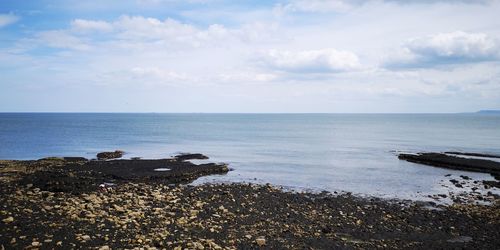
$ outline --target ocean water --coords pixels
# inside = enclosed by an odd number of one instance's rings
[[[234,170],[225,175],[202,178],[195,183],[215,181],[220,182],[247,182],[270,183],[298,190],[309,190],[346,191],[358,194],[384,197],[417,199],[426,195],[443,192],[441,184],[446,174],[460,175],[465,174],[477,179],[493,179],[486,174],[456,171],[414,164],[398,160],[396,151],[416,152],[425,151],[461,151],[500,154],[500,115],[462,114],[158,114],[26,113],[0,113],[0,159],[35,159],[48,156],[81,156],[92,158],[100,151],[120,149],[126,152],[126,157],[160,158],[168,157],[180,152],[199,152],[211,157],[210,161],[229,163]]]

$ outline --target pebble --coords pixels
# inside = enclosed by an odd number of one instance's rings
[[[7,218],[2,220],[4,223],[10,223],[14,221],[14,218],[11,216]]]
[[[265,238],[261,236],[262,237],[259,237],[255,240],[258,246],[262,246],[266,245],[266,240]]]
[[[40,243],[36,241],[33,241],[31,245],[34,247],[36,247],[40,246]]]

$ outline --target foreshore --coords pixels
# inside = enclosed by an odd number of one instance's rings
[[[53,249],[128,249],[132,248],[159,249],[236,249],[263,248],[271,249],[400,248],[467,248],[500,249],[500,202],[497,196],[491,194],[490,205],[480,205],[469,203],[457,203],[447,206],[432,206],[417,202],[389,200],[361,197],[345,194],[289,192],[275,186],[239,183],[231,184],[206,184],[198,186],[186,185],[191,181],[203,175],[226,173],[230,169],[224,164],[192,164],[188,160],[193,158],[202,159],[202,155],[195,154],[160,160],[90,160],[75,157],[65,158],[48,158],[35,161],[0,161],[0,249]]]

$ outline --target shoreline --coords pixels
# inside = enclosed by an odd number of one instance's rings
[[[0,245],[6,249],[17,248],[83,248],[106,249],[144,247],[163,249],[306,248],[326,249],[335,248],[500,248],[500,205],[498,197],[493,196],[491,206],[455,203],[449,206],[432,206],[417,202],[388,200],[372,197],[361,197],[345,193],[335,195],[330,193],[291,192],[271,185],[247,184],[238,183],[222,184],[184,185],[201,176],[227,172],[227,166],[218,164],[191,164],[185,156],[177,159],[141,160],[110,160],[88,161],[76,158],[50,158],[37,161],[0,161],[0,204],[4,204],[0,211]],[[68,177],[70,181],[47,184],[51,180],[60,180],[61,175]],[[161,166],[175,171],[156,172],[149,171]],[[107,183],[108,178],[114,178],[112,183]]]

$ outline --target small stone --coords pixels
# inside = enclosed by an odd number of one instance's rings
[[[262,246],[266,245],[266,240],[265,238],[261,236],[262,237],[258,237],[255,241],[256,242],[258,246]]]
[[[210,242],[211,247],[214,249],[219,250],[217,249],[221,249],[223,248],[214,242]]]
[[[195,205],[198,209],[199,208],[203,207],[203,202],[199,201],[197,201]]]
[[[34,247],[36,247],[40,246],[40,243],[36,241],[33,241],[31,245]]]
[[[84,235],[80,238],[82,238],[82,240],[87,241],[91,239],[92,238],[88,235]]]
[[[16,242],[16,238],[12,238],[10,242],[11,244],[15,244]]]
[[[14,221],[14,218],[11,216],[7,218],[2,220],[4,223],[10,223]]]
[[[447,240],[447,242],[454,243],[465,243],[469,242],[473,240],[473,238],[469,236],[458,236],[458,237],[451,239]]]
[[[203,245],[204,244],[202,244],[198,242],[194,242],[193,245],[194,248],[199,250],[203,250],[205,249]]]
[[[121,207],[115,204],[114,206],[113,206],[116,211],[121,213],[126,211]]]
[[[110,250],[110,247],[106,245],[102,246],[98,249],[101,250]]]
[[[58,246],[62,246],[62,241],[59,241],[55,244]]]

